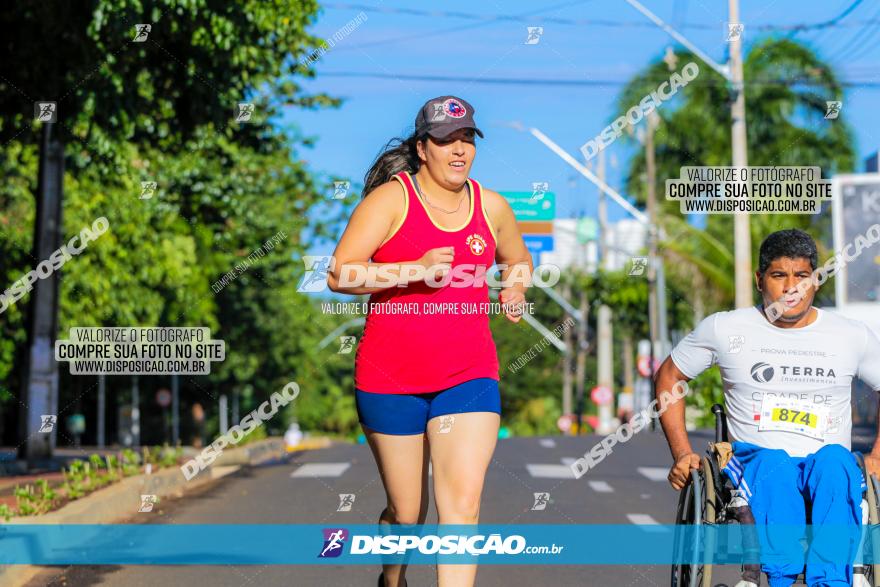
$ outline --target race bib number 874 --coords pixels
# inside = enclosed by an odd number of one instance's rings
[[[824,439],[827,416],[827,410],[825,406],[797,400],[765,395],[762,402],[759,431],[783,431],[796,433],[820,440]]]

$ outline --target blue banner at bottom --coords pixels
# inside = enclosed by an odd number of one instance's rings
[[[458,564],[462,563],[552,565],[716,564],[771,563],[880,563],[880,526],[741,526],[737,524],[690,526],[658,525],[494,525],[490,524],[393,526],[361,525],[141,525],[135,524],[75,525],[0,524],[0,564],[89,565],[370,564]]]

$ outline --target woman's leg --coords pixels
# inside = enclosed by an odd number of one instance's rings
[[[383,434],[361,425],[378,466],[387,497],[387,506],[380,515],[379,524],[424,524],[428,506],[428,444],[425,434],[401,435]],[[383,565],[386,587],[403,587],[406,565]]]
[[[479,517],[480,503],[485,474],[491,461],[497,440],[500,423],[500,414],[491,412],[468,412],[434,417],[428,423],[428,437],[430,445],[435,500],[440,524],[477,524]],[[468,587],[474,584],[477,569],[476,565],[447,564],[438,566],[438,587]]]

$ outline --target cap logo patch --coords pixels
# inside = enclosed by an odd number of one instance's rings
[[[446,114],[454,118],[460,118],[465,116],[467,112],[466,108],[457,100],[451,98],[444,101],[443,105],[443,109]]]

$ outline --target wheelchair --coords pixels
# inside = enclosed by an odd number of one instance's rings
[[[733,507],[733,484],[722,471],[710,446],[701,462],[701,468],[692,471],[689,483],[681,490],[674,523],[678,526],[689,525],[716,525],[736,522],[755,524],[748,506]],[[712,587],[712,564],[685,564],[673,564],[671,576],[671,587]],[[863,496],[863,504],[867,501],[868,523],[872,525],[880,524],[880,514],[878,508],[880,501],[880,481],[868,475],[861,453],[854,453],[867,486]],[[872,545],[875,549],[873,560],[879,564],[865,565],[854,564],[854,573],[864,575],[867,582],[875,587],[880,587],[880,559],[877,552],[880,545]],[[712,408],[715,419],[715,442],[728,442],[727,425],[724,408],[716,403]],[[742,565],[742,578],[760,584],[760,565]],[[676,532],[673,545],[677,554],[693,546],[684,543],[692,533]],[[795,583],[804,583],[803,571]],[[863,537],[861,552],[868,548]],[[743,521],[744,510],[746,517]]]

